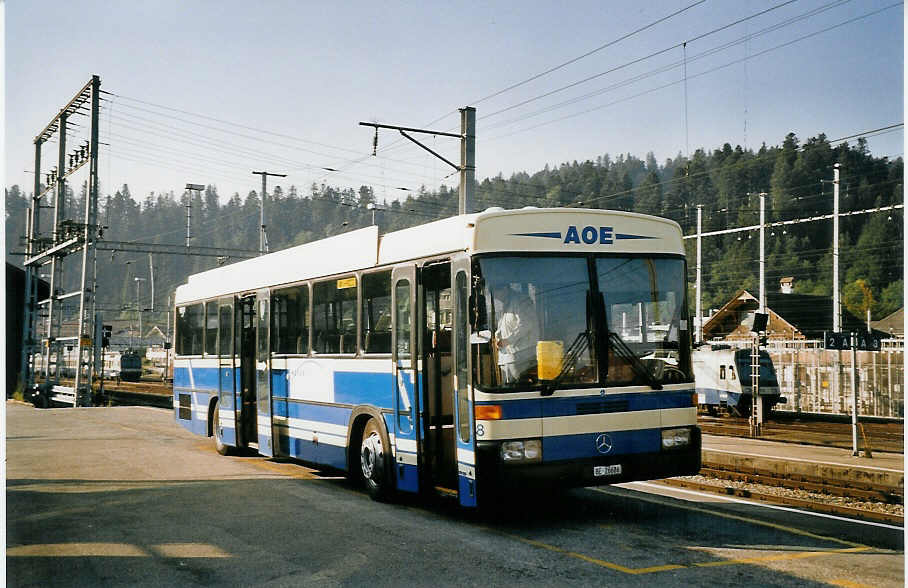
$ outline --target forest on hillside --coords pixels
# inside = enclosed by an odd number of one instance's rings
[[[841,164],[840,210],[844,213],[903,203],[903,160],[872,156],[864,140],[832,146],[823,134],[802,143],[790,133],[780,145],[752,150],[726,144],[711,151],[699,149],[689,158],[679,155],[660,164],[651,153],[643,160],[631,155],[604,155],[594,160],[564,163],[535,172],[487,178],[478,183],[475,209],[572,206],[633,211],[667,217],[679,222],[687,236],[696,232],[697,206],[703,206],[703,232],[759,224],[759,193],[766,193],[766,221],[771,223],[829,214],[833,211],[833,164]],[[268,196],[266,225],[271,252],[372,224],[373,216],[382,233],[457,214],[457,186],[424,187],[401,200],[377,201],[373,187],[343,188],[324,185],[277,187]],[[136,198],[125,185],[100,199],[99,216],[105,228],[102,237],[113,241],[184,244],[186,205],[191,200],[193,245],[258,250],[260,193],[223,197],[212,184],[202,193],[152,193]],[[844,305],[861,318],[869,307],[875,320],[901,308],[903,285],[903,209],[844,216],[840,222],[840,272]],[[831,295],[833,223],[827,220],[777,226],[766,230],[767,291],[777,290],[780,277],[793,276],[797,293]],[[703,309],[718,308],[741,287],[757,293],[759,245],[757,230],[703,238]],[[151,307],[150,288],[142,288],[137,297],[134,278],[149,276],[147,254],[98,252],[99,306],[112,315],[131,316],[129,309]],[[216,261],[210,257],[158,256],[154,257],[155,309],[166,309],[172,292],[190,274],[213,267]],[[25,217],[30,195],[14,184],[6,190],[6,260],[21,266]],[[67,193],[67,211],[80,211],[84,193]],[[694,277],[695,239],[687,240],[690,280]],[[69,271],[66,282],[79,278]]]

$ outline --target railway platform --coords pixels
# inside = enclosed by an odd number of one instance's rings
[[[778,476],[797,478],[808,478],[849,483],[880,488],[904,489],[904,454],[873,451],[872,458],[853,456],[850,449],[799,444],[741,437],[722,436],[705,434],[703,438],[703,459],[704,467],[711,464],[733,467],[736,471],[770,472]]]

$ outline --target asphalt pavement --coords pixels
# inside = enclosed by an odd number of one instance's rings
[[[220,457],[210,440],[190,434],[175,423],[171,411],[138,407],[37,410],[21,403],[7,402],[7,586],[213,586],[217,585],[312,586],[579,586],[602,585],[655,586],[699,585],[722,586],[904,586],[903,530],[852,522],[672,490],[645,483],[510,497],[495,509],[474,514],[440,498],[409,498],[390,503],[375,503],[335,472],[319,472],[300,463],[250,456]]]

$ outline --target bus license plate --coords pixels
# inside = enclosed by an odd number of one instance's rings
[[[602,466],[594,466],[593,473],[595,477],[610,476],[618,475],[622,473],[622,468],[621,464],[614,464],[616,465]]]

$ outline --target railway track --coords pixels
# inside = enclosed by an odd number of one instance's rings
[[[904,525],[903,497],[891,491],[867,490],[840,485],[826,481],[815,483],[761,476],[738,472],[723,471],[705,467],[698,476],[680,477],[661,480],[656,482],[669,486],[728,496],[733,496],[776,505],[780,505],[854,518],[900,525]]]
[[[760,438],[771,441],[788,442],[848,449],[852,447],[851,423],[793,419],[787,418],[771,419],[764,422]],[[886,422],[861,422],[859,432],[859,442],[863,448],[865,438],[873,451],[881,451],[899,453],[904,453],[904,423]],[[698,424],[705,434],[745,437],[750,436],[750,426],[747,418],[723,417],[714,417],[699,415]]]
[[[99,381],[94,384],[94,402],[98,405],[119,405],[148,406],[164,408],[172,408],[172,390],[171,386],[160,381],[146,381],[104,380],[103,387]],[[72,386],[74,383],[72,379],[60,378],[60,384],[66,386]]]

